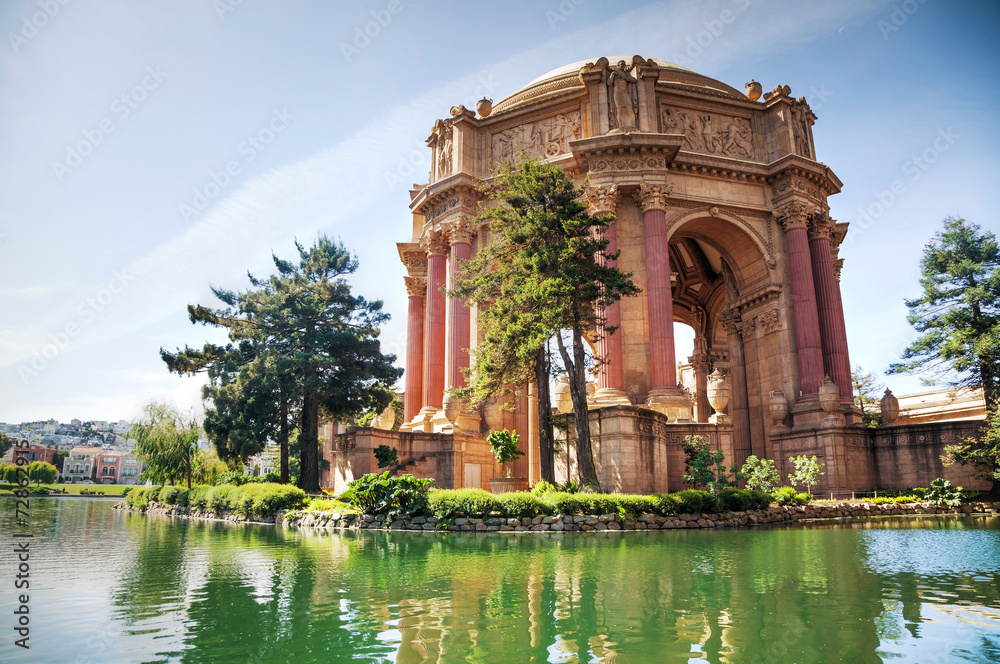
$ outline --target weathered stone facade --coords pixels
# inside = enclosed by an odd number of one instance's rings
[[[593,351],[604,361],[589,403],[595,434],[595,458],[603,487],[617,491],[662,491],[682,489],[683,459],[679,441],[697,432],[739,464],[750,454],[785,461],[792,454],[815,454],[828,468],[818,491],[842,494],[877,486],[879,460],[852,400],[849,353],[839,283],[842,261],[837,253],[849,226],[831,219],[826,198],[839,192],[842,184],[828,166],[817,160],[811,131],[816,118],[806,101],[781,85],[761,97],[756,83],[745,94],[721,82],[667,62],[634,56],[581,62],[552,71],[495,105],[482,101],[477,113],[459,105],[435,125],[427,142],[433,154],[428,182],[411,190],[412,238],[396,246],[407,271],[409,310],[404,433],[390,436],[402,459],[433,472],[439,486],[483,485],[498,472],[485,443],[485,432],[505,427],[519,431],[526,456],[515,465],[515,475],[538,480],[537,427],[532,387],[525,386],[515,413],[499,412],[496,407],[473,412],[447,397],[448,388],[461,386],[477,339],[476,310],[444,296],[460,260],[475,254],[484,236],[472,221],[481,202],[477,187],[499,163],[531,156],[557,165],[587,187],[585,195],[594,212],[616,214],[607,236],[621,268],[631,273],[642,294],[609,307],[604,314],[617,333],[598,336]],[[357,434],[354,450],[337,453],[337,485],[373,467],[371,449],[389,434]],[[673,322],[685,322],[697,332],[692,358],[675,358]],[[677,360],[687,360],[695,374],[693,393],[678,383]],[[574,464],[570,455],[560,462],[563,474]]]

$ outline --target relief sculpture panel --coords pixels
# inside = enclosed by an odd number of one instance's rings
[[[716,154],[732,157],[748,159],[753,158],[752,130],[749,120],[742,118],[686,109],[673,108],[663,105],[660,113],[663,133],[684,134],[683,149],[691,151]]]
[[[582,127],[580,110],[508,128],[491,135],[491,166],[508,161],[512,161],[517,155],[522,153],[531,158],[544,159],[570,152],[569,142],[581,137]]]

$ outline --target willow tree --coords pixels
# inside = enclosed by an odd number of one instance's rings
[[[146,463],[146,469],[143,474],[146,479],[161,483],[168,482],[172,484],[178,479],[186,476],[187,488],[191,488],[192,476],[192,464],[198,451],[197,442],[201,432],[199,425],[193,417],[183,415],[176,408],[163,403],[152,402],[145,406],[140,416],[133,424],[128,436],[135,441],[135,453]]]
[[[602,311],[610,304],[639,292],[630,275],[613,266],[618,254],[609,254],[603,232],[615,218],[611,215],[591,216],[581,199],[584,193],[558,167],[530,160],[500,167],[487,191],[496,204],[488,206],[477,220],[488,227],[488,238],[475,257],[464,263],[453,294],[482,306],[478,324],[484,339],[475,349],[470,386],[462,393],[479,402],[533,376],[539,389],[540,457],[542,477],[550,482],[554,472],[547,344],[553,337],[568,377],[574,410],[577,465],[581,485],[596,490],[600,488],[593,459],[587,402],[585,336],[616,331],[607,327]]]
[[[392,399],[391,387],[403,372],[392,365],[396,356],[382,354],[379,340],[380,328],[389,318],[380,301],[369,301],[353,294],[347,277],[358,269],[357,259],[341,244],[321,235],[309,249],[296,242],[298,260],[289,261],[272,256],[277,272],[264,280],[249,274],[251,288],[241,292],[213,290],[225,306],[217,310],[200,306],[188,307],[192,321],[226,328],[232,343],[248,341],[253,345],[253,357],[240,367],[235,385],[242,379],[242,388],[218,393],[226,403],[226,417],[217,423],[231,436],[238,434],[253,437],[252,427],[259,425],[252,414],[273,412],[274,404],[298,403],[300,466],[299,486],[308,492],[319,492],[319,416],[344,421],[371,409],[383,410]],[[249,399],[260,397],[259,410]]]

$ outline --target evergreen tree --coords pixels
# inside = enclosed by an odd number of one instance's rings
[[[382,303],[353,295],[347,276],[357,270],[357,259],[341,244],[320,236],[309,250],[297,243],[298,261],[287,261],[273,256],[277,273],[264,280],[249,275],[252,288],[243,292],[213,291],[227,307],[215,310],[200,306],[188,307],[192,321],[225,327],[233,343],[249,342],[253,352],[242,352],[246,360],[231,383],[222,382],[216,403],[217,420],[208,423],[227,436],[241,436],[255,442],[273,422],[285,427],[280,436],[287,441],[289,404],[298,403],[300,465],[299,486],[308,492],[319,492],[318,428],[320,415],[335,420],[348,420],[367,410],[384,409],[392,399],[390,388],[403,372],[393,366],[395,356],[382,354],[378,338],[381,326],[390,317],[382,311]],[[262,422],[277,411],[277,418]],[[227,385],[236,385],[231,390],[221,389]]]
[[[884,388],[875,373],[865,370],[861,365],[855,365],[852,371],[851,376],[855,398],[855,402],[862,413],[863,422],[867,428],[876,428],[882,424],[881,416],[880,393]]]
[[[905,300],[910,312],[907,320],[922,335],[903,352],[902,362],[890,365],[889,374],[930,372],[931,379],[945,379],[953,386],[979,387],[983,389],[987,411],[992,412],[1000,403],[1000,247],[993,233],[982,231],[979,226],[950,216],[944,220],[944,227],[925,248],[921,264],[922,297]]]
[[[495,176],[489,195],[499,204],[491,206],[477,220],[488,224],[489,239],[475,257],[465,264],[454,294],[483,306],[478,323],[485,337],[476,350],[471,385],[466,391],[476,401],[505,390],[533,374],[539,390],[540,454],[543,480],[552,476],[553,454],[547,345],[553,336],[569,380],[577,438],[576,449],[581,485],[599,490],[592,452],[586,393],[586,357],[583,338],[607,329],[602,310],[609,304],[639,292],[630,276],[610,264],[618,255],[606,253],[608,242],[601,233],[613,220],[613,216],[592,217],[581,199],[583,192],[557,167],[529,160],[517,165],[506,164]]]

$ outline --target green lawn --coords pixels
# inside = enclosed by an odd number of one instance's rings
[[[46,484],[44,483],[39,486],[45,487],[53,491],[64,491],[70,494],[80,494],[82,489],[90,492],[101,491],[106,495],[122,495],[129,486],[124,485],[74,484],[57,483],[59,484]],[[18,486],[14,484],[4,483],[0,482],[0,494],[7,494]],[[31,488],[35,487],[35,483],[31,483]]]

